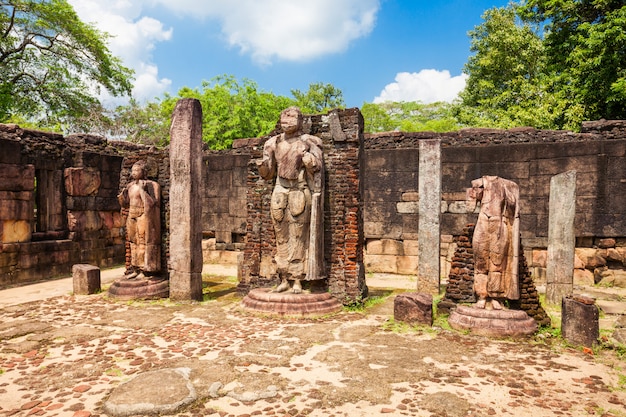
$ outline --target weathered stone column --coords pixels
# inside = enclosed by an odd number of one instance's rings
[[[195,99],[181,99],[177,103],[173,113],[170,131],[170,238],[169,257],[170,279],[170,300],[202,300],[202,227],[201,222],[202,212],[201,201],[202,179],[202,109],[199,101]]]
[[[440,229],[441,207],[441,151],[440,140],[432,140],[419,140],[419,166],[418,181],[419,203],[418,238],[418,278],[417,291],[438,295],[440,282]]]
[[[572,294],[573,288],[573,279],[575,244],[574,222],[576,201],[576,171],[568,171],[551,178],[549,204],[549,223],[546,276],[547,274],[546,302],[558,305],[564,296]]]

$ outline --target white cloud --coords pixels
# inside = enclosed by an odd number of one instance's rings
[[[135,72],[135,82],[132,95],[139,100],[150,99],[161,94],[168,89],[171,84],[171,80],[158,77],[158,68],[152,61],[151,51],[155,48],[157,42],[170,40],[174,31],[170,28],[166,30],[161,22],[150,17],[140,17],[142,6],[140,1],[119,0],[115,1],[105,0],[68,0],[81,19],[86,22],[92,22],[97,28],[110,34],[109,45],[112,54],[121,58],[125,66],[132,68]],[[105,93],[101,100],[119,104],[119,100],[113,99]]]
[[[248,55],[259,65],[270,65],[274,60],[305,61],[325,55],[345,51],[353,41],[370,33],[375,24],[376,15],[380,7],[380,0],[324,0],[304,1],[282,0],[213,0],[209,1],[181,0],[174,2],[170,0],[68,0],[83,21],[92,22],[97,28],[110,34],[109,45],[111,52],[122,59],[123,63],[134,70],[136,79],[133,94],[138,99],[149,99],[162,94],[172,84],[171,80],[158,77],[158,68],[153,61],[151,53],[159,42],[171,40],[173,33],[173,28],[165,28],[162,22],[144,15],[145,8],[158,5],[178,16],[214,20],[219,23],[224,42]],[[108,102],[111,97],[103,97]]]
[[[431,103],[439,101],[452,102],[465,87],[466,81],[468,76],[465,74],[451,77],[449,70],[438,71],[433,69],[424,69],[417,73],[399,72],[395,78],[395,82],[388,84],[373,101],[375,103],[381,103],[387,101],[401,102],[418,101],[425,103]]]
[[[221,23],[222,33],[226,41],[230,46],[238,48],[243,53],[250,54],[255,62],[266,65],[277,59],[292,61],[305,61],[324,55],[345,51],[351,42],[370,33],[375,24],[376,14],[380,7],[380,0],[323,0],[305,1],[283,0],[214,0],[208,3],[195,0],[181,0],[173,4],[168,0],[155,0],[179,15],[192,15],[196,17],[213,18]]]

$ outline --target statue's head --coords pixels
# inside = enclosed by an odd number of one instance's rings
[[[298,107],[289,107],[281,112],[280,118],[280,122],[282,130],[286,133],[294,133],[299,131],[302,127],[303,117],[302,113]]]
[[[145,162],[143,161],[139,161],[134,164],[133,165],[131,171],[131,178],[134,180],[145,179],[146,175],[146,171]]]

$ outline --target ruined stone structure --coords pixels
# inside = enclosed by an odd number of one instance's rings
[[[160,171],[166,163],[164,152],[123,142],[107,141],[102,138],[89,135],[74,135],[66,137],[53,133],[22,129],[15,125],[0,125],[0,288],[71,274],[73,264],[90,264],[104,267],[124,263],[127,252],[125,245],[124,226],[117,195],[128,180],[131,166],[139,160],[148,160],[148,178],[161,178]]]
[[[304,124],[309,133],[323,138],[328,184],[337,183],[337,189],[326,196],[325,260],[327,265],[344,262],[330,282],[334,293],[356,300],[364,291],[362,259],[368,271],[414,274],[417,269],[418,188],[418,144],[422,139],[441,139],[442,197],[441,276],[447,278],[456,245],[454,240],[476,216],[465,209],[465,190],[470,181],[483,175],[498,175],[520,184],[522,245],[535,281],[545,281],[550,177],[574,168],[577,172],[575,280],[589,283],[603,279],[618,279],[626,261],[626,121],[585,122],[582,133],[528,129],[471,129],[442,134],[390,132],[362,137],[359,133],[359,112],[355,108],[330,114],[307,117]],[[0,125],[0,288],[70,274],[72,264],[85,263],[104,267],[125,262],[124,228],[117,195],[128,182],[132,165],[139,160],[147,160],[148,178],[159,182],[162,192],[162,264],[169,259],[169,157],[167,151],[84,135],[64,136],[20,128],[14,125]],[[259,271],[272,256],[272,227],[269,217],[260,216],[247,223],[247,214],[267,205],[271,186],[262,181],[250,163],[261,155],[264,138],[237,141],[233,149],[224,151],[203,151],[202,234],[205,261],[234,261],[238,253],[248,250],[258,264],[246,265],[240,289],[245,292],[254,286],[268,286],[251,271]],[[359,215],[365,220],[362,233],[357,228]],[[362,237],[366,247],[363,254],[356,245]]]
[[[459,304],[468,304],[476,302],[476,295],[474,291],[474,256],[472,244],[474,229],[474,224],[468,224],[460,236],[455,237],[456,249],[452,259],[450,271],[447,281],[446,289],[444,297],[437,305],[438,312],[447,314]],[[536,322],[538,326],[548,326],[552,323],[549,317],[541,305],[536,287],[526,261],[523,250],[520,251],[518,275],[519,279],[519,292],[520,296],[518,300],[511,300],[507,302],[509,308],[516,310],[522,310]]]
[[[471,180],[486,175],[501,176],[516,182],[520,186],[521,216],[520,230],[526,258],[535,280],[545,282],[546,260],[548,237],[548,208],[550,179],[555,175],[573,169],[577,170],[576,211],[575,224],[576,244],[575,281],[590,283],[606,277],[618,279],[626,264],[626,122],[622,121],[585,122],[581,133],[520,128],[507,130],[493,129],[469,129],[441,134],[425,132],[415,133],[391,132],[366,136],[364,164],[364,225],[366,241],[365,263],[367,271],[415,274],[417,260],[418,192],[418,142],[425,139],[439,138],[442,142],[442,231],[441,241],[442,277],[447,277],[455,248],[454,237],[460,235],[466,224],[475,222],[476,213],[468,212],[465,202],[465,187]]]
[[[303,132],[322,139],[325,168],[324,247],[325,280],[311,281],[311,285],[324,285],[333,296],[344,303],[354,303],[366,295],[365,276],[363,265],[363,248],[361,192],[361,168],[363,119],[357,108],[343,111],[333,111],[326,115],[304,117]],[[256,162],[247,165],[247,209],[248,214],[246,244],[239,286],[240,291],[246,293],[253,288],[270,287],[279,282],[273,263],[276,249],[275,234],[270,212],[271,197],[274,186],[273,181],[262,180]],[[234,147],[248,153],[253,161],[262,157],[265,138],[235,142]]]

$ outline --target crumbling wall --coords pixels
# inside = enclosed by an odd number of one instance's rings
[[[549,182],[551,176],[570,169],[577,169],[577,193],[575,281],[585,283],[626,281],[626,121],[585,122],[581,133],[520,128],[507,130],[491,129],[469,129],[443,134],[390,132],[362,137],[360,113],[356,108],[307,118],[306,130],[323,138],[328,174],[326,200],[325,258],[331,290],[346,300],[356,300],[364,291],[362,263],[364,258],[368,271],[414,274],[417,269],[418,185],[418,140],[439,138],[442,142],[442,276],[447,277],[456,245],[454,240],[468,223],[475,222],[477,213],[468,213],[465,207],[465,191],[471,180],[484,175],[498,175],[519,183],[522,202],[522,241],[533,277],[540,282],[545,276]],[[0,124],[0,288],[70,273],[72,264],[85,263],[106,266],[125,263],[124,219],[116,196],[127,183],[133,162],[147,159],[149,178],[159,182],[162,190],[163,259],[165,271],[168,256],[169,204],[169,151],[86,135],[64,136]],[[241,290],[273,283],[271,268],[274,246],[273,229],[269,215],[269,195],[272,186],[259,178],[253,160],[260,157],[265,138],[236,141],[233,150],[204,152],[203,241],[205,262],[233,262],[245,249]],[[358,242],[366,243],[365,255]],[[339,124],[330,121],[336,116]]]

